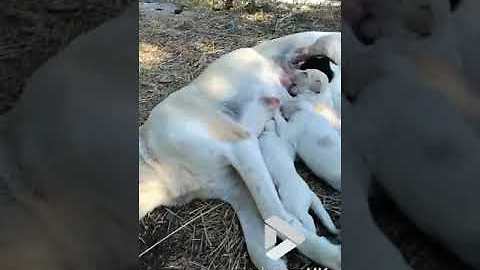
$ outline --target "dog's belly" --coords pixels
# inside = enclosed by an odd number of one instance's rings
[[[205,167],[180,159],[174,160],[167,158],[162,162],[158,160],[154,162],[153,166],[140,161],[139,198],[140,218],[148,212],[160,205],[178,205],[186,203],[196,198],[216,198],[223,199],[222,195],[227,191],[225,181],[229,182],[232,177],[232,169],[228,166],[211,166]],[[215,164],[219,164],[218,160],[209,160]]]
[[[177,115],[172,111],[165,111],[157,110],[157,116],[148,120],[140,130],[140,177],[139,181],[140,217],[157,206],[162,205],[180,204],[185,203],[194,198],[210,196],[209,191],[214,188],[217,183],[225,173],[225,169],[228,165],[227,155],[229,146],[224,142],[218,141],[210,137],[204,125],[196,119]]]

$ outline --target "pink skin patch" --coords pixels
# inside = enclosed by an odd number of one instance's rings
[[[292,63],[295,67],[300,68],[301,65],[307,60],[308,56],[308,48],[300,48],[295,51],[295,56],[292,60]]]
[[[265,105],[270,109],[275,110],[279,108],[281,103],[279,98],[274,97],[262,97],[262,100]]]
[[[292,76],[286,72],[282,72],[282,73],[280,77],[280,83],[287,89],[288,89],[292,86],[293,82],[292,80]]]

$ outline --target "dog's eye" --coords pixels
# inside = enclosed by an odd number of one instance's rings
[[[463,0],[449,0],[450,4],[450,11],[453,12],[457,10],[462,1]]]

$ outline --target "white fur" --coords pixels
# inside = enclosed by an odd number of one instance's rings
[[[288,123],[281,117],[276,117],[277,124],[280,126],[280,133],[290,144],[298,155],[313,172],[318,176],[322,178],[330,185],[337,190],[341,190],[341,147],[340,120],[338,115],[324,103],[322,95],[306,93],[297,97],[283,108],[284,112],[288,111]],[[325,111],[316,111],[318,107],[327,110]],[[324,115],[326,111],[330,112],[328,115]]]
[[[272,120],[267,122],[265,130],[259,139],[262,152],[265,162],[271,174],[280,198],[288,212],[292,214],[302,222],[303,226],[313,232],[317,232],[312,218],[308,212],[310,208],[315,211],[315,213],[330,232],[337,233],[336,227],[316,194],[312,192],[308,186],[297,172],[294,164],[295,154],[294,150],[289,143],[278,135],[276,129],[275,122]]]
[[[271,59],[277,59],[284,54],[285,49],[295,51],[298,40],[302,46],[311,42],[305,37],[322,36],[322,33],[312,34],[293,39],[286,38],[279,41],[268,42],[255,49],[240,49],[225,55],[210,65],[196,80],[168,97],[154,108],[149,118],[140,129],[140,158],[139,201],[140,217],[157,206],[184,202],[194,198],[217,198],[227,201],[234,207],[240,218],[250,256],[257,267],[268,270],[287,269],[283,261],[273,261],[266,256],[263,240],[263,220],[275,215],[285,220],[306,235],[306,241],[298,248],[302,253],[319,263],[334,269],[340,269],[340,247],[304,228],[300,222],[288,213],[278,196],[272,179],[263,158],[257,137],[263,129],[265,122],[272,117],[272,111],[260,103],[261,97],[275,97],[285,102],[289,96],[280,79],[285,73]],[[234,110],[242,112],[239,119],[234,120],[225,112],[230,110],[227,104],[235,104]]]

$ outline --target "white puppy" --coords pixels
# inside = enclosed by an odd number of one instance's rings
[[[284,115],[288,120],[288,123],[280,116],[276,116],[276,121],[279,128],[279,133],[291,146],[298,155],[315,174],[323,179],[331,186],[337,190],[341,190],[341,149],[340,118],[333,109],[324,103],[322,95],[306,93],[297,97],[283,106],[282,111]]]
[[[304,93],[311,92],[318,93],[319,97],[318,101],[322,101],[326,105],[334,109],[339,116],[341,115],[341,36],[336,34],[332,34],[319,39],[314,43],[297,51],[298,54],[295,60],[299,69],[294,69],[293,74],[293,79],[294,87],[290,91],[298,95]],[[322,57],[327,60],[326,64],[314,63],[308,63],[308,57],[314,61],[320,57]]]
[[[315,233],[316,229],[314,222],[308,211],[312,209],[326,228],[332,233],[336,234],[338,232],[328,213],[323,206],[321,201],[316,194],[312,192],[301,176],[297,172],[294,164],[295,154],[293,147],[285,140],[278,135],[276,129],[275,122],[272,120],[266,123],[265,131],[261,135],[259,139],[262,152],[265,162],[271,174],[279,195],[280,199],[284,204],[286,209],[300,220],[306,228]]]
[[[290,91],[297,95],[308,94],[313,92],[317,94],[315,99],[317,103],[321,103],[335,111],[339,118],[341,115],[341,76],[340,67],[331,63],[330,63],[334,76],[330,83],[327,75],[319,70],[314,69],[300,70],[295,70],[294,75],[294,85]]]

